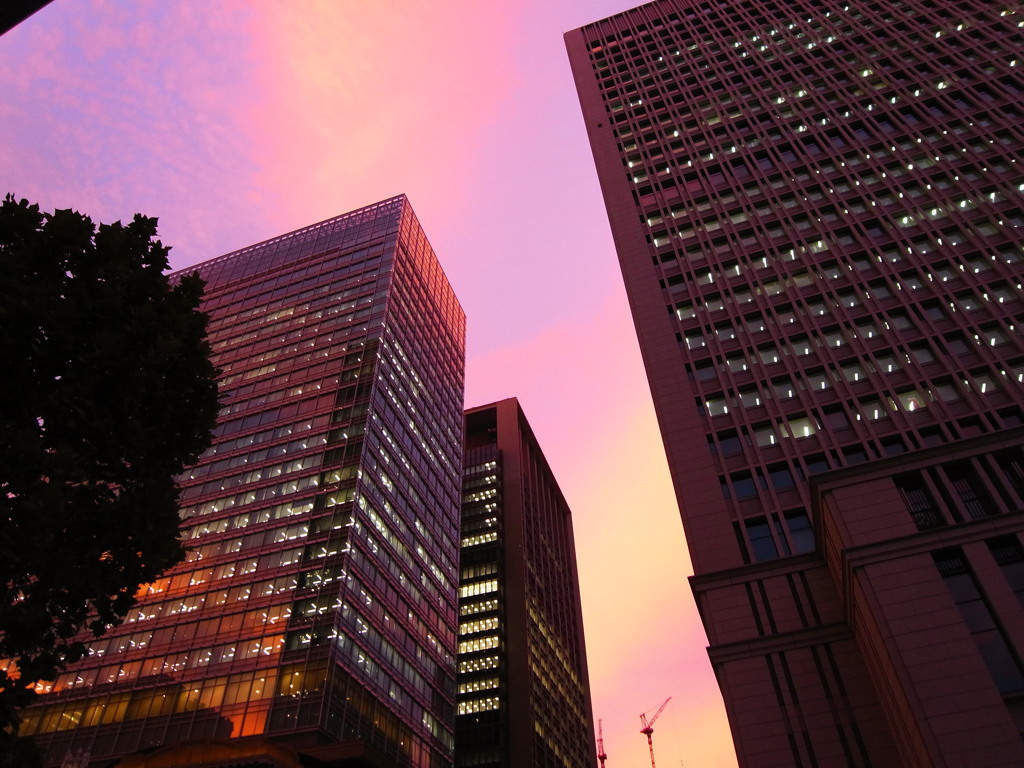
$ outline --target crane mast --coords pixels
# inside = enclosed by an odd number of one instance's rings
[[[656,768],[652,737],[654,723],[668,704],[672,697],[670,695],[655,712],[652,717],[648,718],[645,712],[640,715],[642,726],[641,733],[647,736],[651,761],[651,768]]]

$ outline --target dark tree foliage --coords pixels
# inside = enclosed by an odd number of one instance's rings
[[[217,390],[206,337],[206,316],[198,310],[204,282],[195,274],[172,286],[165,275],[168,249],[155,239],[157,220],[136,215],[131,224],[94,225],[90,218],[69,210],[41,213],[38,206],[9,197],[0,205],[0,589],[0,657],[16,662],[0,675],[0,755],[12,748],[20,708],[32,700],[34,683],[52,679],[65,664],[82,657],[89,634],[98,635],[121,620],[134,603],[137,589],[183,558],[178,532],[176,475],[208,446],[217,411]]]

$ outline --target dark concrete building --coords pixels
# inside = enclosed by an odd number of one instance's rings
[[[166,745],[252,738],[256,747],[210,747],[217,754],[297,754],[324,764],[442,766],[453,763],[459,521],[463,438],[464,314],[405,196],[399,196],[209,261],[195,267],[208,284],[203,307],[210,316],[210,340],[220,375],[221,412],[212,446],[181,479],[181,530],[188,547],[188,559],[145,590],[125,623],[92,642],[90,656],[61,675],[26,717],[23,733],[35,735],[51,763],[80,752],[95,765]],[[179,757],[206,753],[197,746],[175,752]]]
[[[574,768],[594,765],[595,744],[571,513],[517,400],[513,398],[465,411],[466,442],[463,489],[456,736],[456,766],[491,768]]]
[[[1003,766],[1024,764],[1024,562],[1022,558],[1024,319],[1023,8],[984,0],[660,0],[567,33],[566,42],[695,568],[693,587],[742,766]]]

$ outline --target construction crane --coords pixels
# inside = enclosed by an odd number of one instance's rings
[[[604,768],[607,756],[604,750],[602,726],[603,721],[599,719],[597,745],[597,756],[599,760],[601,768]]]
[[[646,713],[640,715],[641,722],[643,726],[641,733],[647,736],[651,760],[651,768],[656,768],[652,737],[654,723],[668,704],[672,697],[670,695],[648,720]]]

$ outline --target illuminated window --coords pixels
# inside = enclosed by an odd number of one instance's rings
[[[828,389],[830,386],[830,380],[826,373],[822,371],[821,372],[809,373],[806,377],[808,389],[812,391],[822,391]]]
[[[880,400],[876,399],[869,399],[860,403],[860,412],[870,421],[875,421],[886,418],[888,415],[886,408]]]
[[[484,650],[488,650],[496,648],[500,646],[500,640],[498,636],[485,636],[470,640],[460,641],[458,645],[458,652],[460,655]]]
[[[777,444],[778,440],[775,430],[771,425],[766,425],[754,429],[754,438],[757,445],[763,447]]]
[[[791,347],[794,353],[799,356],[805,356],[811,354],[813,350],[813,344],[809,338],[805,337],[799,337],[791,340]]]
[[[736,333],[732,326],[727,324],[723,324],[715,327],[714,332],[719,342],[734,340],[736,337]]]
[[[989,346],[995,346],[1008,343],[1009,339],[1005,333],[998,327],[992,326],[982,330],[981,339]]]
[[[500,656],[489,656],[459,660],[459,674],[464,674],[492,669],[498,669],[500,666]]]
[[[846,342],[843,332],[839,330],[835,330],[825,334],[824,338],[825,342],[828,347],[836,348],[844,345]]]
[[[463,715],[500,709],[500,701],[498,697],[489,697],[485,698],[459,702],[458,707],[458,714]]]
[[[851,382],[857,382],[865,380],[866,376],[864,369],[858,362],[851,362],[842,365],[841,370],[846,381]]]
[[[788,379],[776,379],[772,381],[775,397],[781,400],[789,399],[795,396],[796,392],[792,382]]]
[[[878,370],[884,373],[893,373],[899,370],[900,366],[895,355],[890,353],[884,353],[876,356],[876,366]]]
[[[755,388],[748,388],[739,392],[739,400],[744,407],[749,408],[760,406],[762,403],[759,391]]]
[[[809,417],[792,418],[787,422],[786,427],[787,436],[795,438],[802,438],[809,437],[815,434],[817,430],[817,426],[813,420]]]
[[[494,542],[498,540],[498,534],[495,530],[481,534],[461,538],[461,546],[464,548],[471,547]]]
[[[971,379],[971,386],[974,391],[983,394],[989,394],[997,390],[997,384],[993,376],[983,372],[974,374]]]
[[[810,315],[815,316],[825,316],[829,314],[827,306],[823,300],[812,300],[807,302],[807,310]]]
[[[724,397],[716,397],[706,401],[705,406],[707,413],[711,416],[715,416],[724,414],[728,412],[728,406]]]
[[[925,408],[927,404],[924,397],[916,390],[906,390],[897,394],[896,398],[904,410],[911,412]]]
[[[500,621],[496,616],[472,621],[460,623],[458,630],[458,635],[468,635],[486,631],[491,632],[500,629]]]
[[[498,677],[493,677],[485,679],[474,680],[463,682],[458,685],[458,692],[460,695],[464,694],[496,689],[499,687],[500,683]]]
[[[684,320],[693,318],[696,316],[696,312],[692,304],[688,303],[684,304],[676,304],[676,315],[679,320]]]
[[[499,601],[495,598],[491,598],[486,600],[460,605],[460,615],[465,616],[488,612],[497,610],[499,606]]]
[[[461,598],[496,592],[499,588],[497,579],[492,579],[461,586],[459,590],[459,597]]]
[[[726,366],[729,371],[734,372],[738,372],[748,370],[748,366],[745,358],[741,355],[733,355],[726,358]]]

